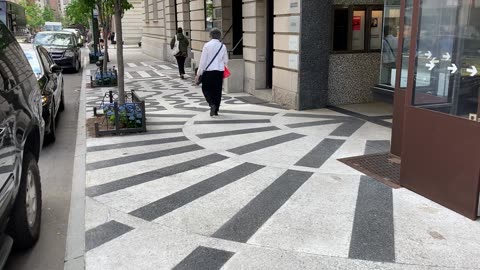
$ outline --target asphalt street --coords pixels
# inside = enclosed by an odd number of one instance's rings
[[[64,112],[60,114],[57,126],[57,137],[55,142],[44,146],[42,150],[39,165],[41,173],[43,203],[42,210],[42,220],[41,235],[38,243],[33,249],[23,252],[13,251],[7,263],[5,269],[10,270],[28,270],[43,269],[55,270],[64,268],[64,261],[66,237],[67,232],[72,180],[72,176],[77,126],[77,120],[81,82],[81,72],[77,73],[65,72],[64,74],[66,107]]]

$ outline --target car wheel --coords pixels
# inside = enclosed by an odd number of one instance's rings
[[[37,242],[40,233],[41,219],[42,200],[40,176],[37,161],[32,153],[26,152],[23,158],[21,180],[19,190],[13,210],[8,231],[14,240],[14,247],[18,249],[24,249],[32,247]]]
[[[75,67],[75,73],[78,73],[80,71],[81,67],[80,59],[77,59]]]
[[[63,112],[65,109],[65,105],[64,90],[64,83],[62,79],[61,94],[61,99],[59,107],[59,111]]]
[[[47,135],[47,141],[51,143],[55,142],[56,138],[56,125],[55,108],[55,104],[53,99],[52,102],[52,107],[50,115],[51,119],[50,120],[50,131]]]

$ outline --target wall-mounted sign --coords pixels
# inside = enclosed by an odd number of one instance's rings
[[[300,30],[300,17],[298,16],[290,16],[289,19],[289,32],[299,32]]]
[[[294,69],[297,70],[298,68],[298,54],[289,54],[288,61],[289,67],[290,69]]]
[[[300,13],[300,7],[299,0],[290,0],[289,7],[290,14],[291,13]]]
[[[362,20],[361,16],[354,16],[353,18],[352,25],[353,23],[352,28],[352,30],[355,31],[360,31],[361,29],[361,18]]]
[[[298,51],[299,49],[299,36],[290,36],[289,39],[289,50],[294,51]]]

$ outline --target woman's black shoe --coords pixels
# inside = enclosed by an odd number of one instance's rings
[[[214,105],[213,104],[210,108],[210,115],[212,118],[215,114],[216,116],[216,106]]]

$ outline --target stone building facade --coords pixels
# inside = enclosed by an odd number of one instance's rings
[[[208,39],[208,32],[211,27],[220,28],[224,34],[223,41],[230,53],[230,65],[233,75],[226,84],[226,92],[246,92],[267,100],[298,110],[320,108],[330,105],[361,103],[373,101],[372,88],[378,84],[381,60],[381,48],[374,50],[366,47],[362,50],[356,51],[350,48],[342,51],[335,51],[333,46],[336,42],[339,17],[342,13],[337,13],[336,9],[343,9],[350,12],[344,23],[362,22],[363,40],[367,47],[372,31],[366,24],[372,20],[371,7],[382,8],[390,2],[398,2],[398,9],[400,0],[231,0],[143,0],[144,30],[142,36],[142,48],[145,53],[166,61],[175,61],[170,52],[169,43],[177,27],[182,27],[191,42],[190,65],[196,67],[200,58],[202,47]],[[351,43],[358,31],[353,27],[346,30],[351,36],[344,41]],[[355,11],[362,7],[365,11],[357,17]],[[379,30],[380,35],[375,42],[381,44],[381,36],[383,31]]]

